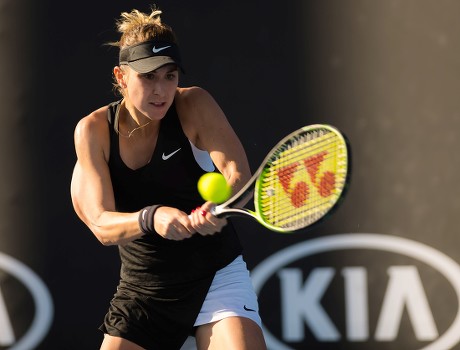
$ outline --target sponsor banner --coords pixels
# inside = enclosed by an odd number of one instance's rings
[[[48,333],[52,323],[54,310],[51,296],[49,290],[41,279],[37,276],[33,270],[18,260],[12,257],[0,252],[0,273],[2,277],[0,285],[0,349],[23,350],[36,349]]]
[[[264,328],[269,350],[286,350],[311,348],[320,349],[385,349],[389,348],[431,350],[452,349],[460,343],[460,267],[458,263],[440,251],[419,242],[389,235],[356,233],[331,235],[308,240],[288,247],[268,257],[252,270],[253,282],[259,297]]]

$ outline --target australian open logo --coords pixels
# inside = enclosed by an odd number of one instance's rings
[[[393,349],[442,350],[453,349],[460,344],[460,266],[452,259],[434,248],[405,238],[376,234],[341,234],[312,239],[289,247],[270,256],[252,270],[253,283],[259,298],[266,339],[269,350],[316,349]]]
[[[48,332],[52,322],[53,316],[53,303],[48,289],[43,282],[31,269],[21,262],[7,255],[0,252],[0,275],[5,276],[0,281],[0,348],[14,350],[29,350],[37,348]]]

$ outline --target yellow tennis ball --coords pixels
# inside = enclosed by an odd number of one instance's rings
[[[218,204],[225,202],[230,196],[232,191],[231,186],[228,185],[225,178],[222,174],[214,172],[210,172],[205,174],[201,176],[198,182],[198,190],[203,199]]]

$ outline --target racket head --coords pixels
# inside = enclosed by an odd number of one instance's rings
[[[259,174],[255,184],[254,201],[254,215],[259,222],[270,230],[283,233],[289,233],[304,229],[318,223],[337,206],[344,194],[348,183],[350,162],[349,145],[344,135],[335,127],[323,124],[316,124],[301,128],[287,136],[276,145],[266,158],[259,170]]]

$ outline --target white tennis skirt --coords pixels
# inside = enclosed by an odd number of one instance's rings
[[[217,272],[203,304],[200,312],[195,322],[194,326],[198,326],[218,321],[228,317],[232,317],[236,316],[248,318],[252,320],[261,326],[261,319],[259,313],[258,300],[252,284],[247,266],[241,255],[231,263]]]

